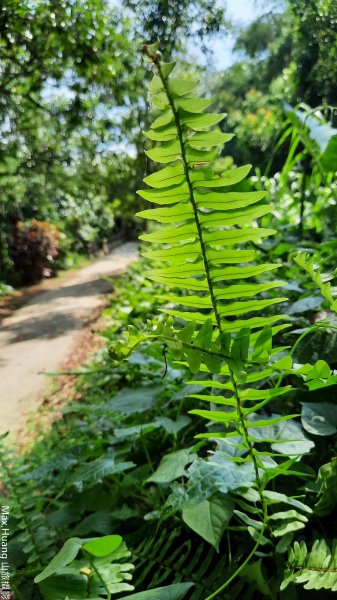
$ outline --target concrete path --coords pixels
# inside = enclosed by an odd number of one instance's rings
[[[78,272],[58,289],[39,294],[12,315],[4,319],[0,327],[0,433],[7,431],[14,434],[24,425],[27,411],[31,411],[40,405],[43,393],[50,384],[50,380],[43,373],[57,370],[70,354],[79,331],[89,322],[103,304],[102,295],[112,289],[111,285],[100,277],[104,276],[117,275],[123,272],[129,263],[137,259],[137,247],[135,243],[127,243],[115,249],[110,254]]]

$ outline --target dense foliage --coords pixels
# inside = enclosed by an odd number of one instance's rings
[[[183,48],[184,36],[191,27],[191,16],[197,16],[201,29],[198,36],[206,36],[221,27],[224,12],[219,9],[216,17],[211,15],[211,4],[203,1],[171,6],[149,3],[143,16],[139,3],[127,3],[129,10],[98,0],[75,0],[24,2],[18,0],[3,3],[0,18],[0,62],[1,78],[0,95],[2,135],[0,145],[0,280],[17,284],[20,280],[13,256],[15,224],[33,219],[50,222],[59,229],[60,254],[55,268],[68,264],[64,258],[71,252],[90,252],[92,248],[100,249],[103,240],[117,235],[134,236],[133,213],[129,210],[130,198],[135,203],[135,192],[146,168],[141,135],[147,116],[140,51],[141,41],[148,36],[149,30],[156,31],[155,21],[159,19],[163,26],[159,32],[170,48]]]
[[[59,230],[59,255],[52,269],[71,265],[72,252],[91,253],[102,247],[104,240],[116,235],[134,236],[141,225],[134,215],[141,201],[136,199],[135,191],[149,166],[144,158],[142,130],[147,128],[148,116],[139,48],[144,41],[154,41],[159,36],[166,57],[179,55],[182,62],[186,52],[192,52],[194,68],[204,73],[204,87],[213,91],[218,112],[227,112],[226,131],[237,133],[227,148],[237,164],[252,162],[264,172],[279,136],[284,115],[279,99],[294,105],[303,100],[313,107],[323,103],[336,104],[336,9],[334,1],[268,1],[263,16],[238,30],[228,19],[225,4],[219,6],[205,0],[177,2],[159,1],[108,3],[97,0],[55,1],[27,3],[18,0],[4,3],[1,11],[0,54],[1,83],[0,94],[2,133],[0,147],[0,280],[9,283],[20,283],[12,252],[16,222],[49,221]],[[229,30],[236,39],[234,64],[218,74],[211,69],[211,40],[224,41]],[[272,166],[273,174],[282,168],[288,149],[286,142],[281,146]],[[193,51],[196,39],[202,51]]]
[[[237,37],[235,45],[239,60],[211,83],[216,93],[217,108],[221,111],[225,110],[229,117],[226,125],[229,131],[236,131],[238,139],[233,141],[230,149],[235,159],[240,163],[248,160],[264,171],[280,133],[280,126],[283,119],[283,113],[280,101],[286,101],[294,105],[300,102],[305,102],[314,108],[322,104],[337,105],[336,81],[337,33],[337,9],[335,1],[317,0],[287,0],[287,2],[267,2],[266,13],[242,29]],[[283,161],[276,161],[273,168],[278,171]],[[289,148],[285,145],[281,150],[284,158]]]
[[[337,502],[336,434],[337,338],[336,252],[337,248],[336,9],[334,0],[270,2],[277,7],[235,34],[238,62],[216,76],[197,64],[186,74],[183,56],[188,40],[199,38],[207,51],[206,37],[228,28],[224,11],[207,2],[122,2],[126,10],[99,0],[6,2],[1,13],[0,49],[2,124],[0,151],[0,279],[15,284],[32,282],[71,262],[72,252],[93,252],[115,231],[132,238],[139,232],[143,257],[119,282],[105,314],[104,346],[80,372],[74,392],[48,431],[40,431],[29,449],[17,456],[4,435],[1,450],[3,504],[10,506],[9,560],[12,571],[11,585],[16,599],[47,600],[121,599],[140,600],[281,599],[312,598],[315,590],[329,597],[337,588],[337,529],[333,517]],[[139,49],[140,40],[159,37],[168,60],[181,55],[178,65],[163,62],[155,44],[143,48],[156,73],[149,86],[155,119],[152,125]],[[11,289],[0,282],[0,296]],[[201,97],[195,93],[200,75]]]
[[[280,177],[245,179],[251,167],[233,167],[218,155],[232,136],[219,130],[223,114],[204,113],[211,100],[194,96],[196,80],[173,75],[174,63],[162,63],[156,47],[146,46],[145,51],[157,70],[150,86],[154,107],[161,111],[146,136],[155,143],[146,155],[165,166],[145,177],[146,188],[138,193],[157,207],[141,211],[139,216],[162,223],[141,236],[145,243],[142,253],[154,263],[150,271],[142,260],[119,283],[118,296],[106,312],[107,326],[104,335],[110,343],[109,354],[104,347],[78,380],[76,392],[82,399],[66,403],[62,418],[20,458],[2,448],[5,502],[11,505],[10,561],[15,571],[12,582],[17,597],[53,600],[121,597],[140,599],[270,598],[303,598],[313,590],[336,590],[336,524],[331,518],[336,505],[336,443],[337,421],[334,399],[336,387],[336,299],[332,269],[336,244],[333,224],[319,226],[329,197],[333,210],[335,133],[321,113],[295,112],[288,106],[284,137],[290,140],[290,152]],[[298,237],[304,238],[310,252],[298,252]],[[310,167],[304,175],[299,166],[304,157]],[[314,244],[312,230],[324,243]],[[326,143],[320,146],[322,126]],[[265,186],[271,205],[265,204]]]

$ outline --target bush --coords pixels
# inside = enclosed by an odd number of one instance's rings
[[[0,281],[0,297],[5,296],[9,294],[13,291],[13,288],[11,286],[4,283]]]
[[[11,254],[15,269],[15,278],[17,282],[27,284],[39,282],[44,277],[51,275],[52,263],[58,253],[58,244],[59,232],[55,227],[47,222],[33,219],[29,222],[25,222],[19,221],[15,226],[13,234],[13,241]]]

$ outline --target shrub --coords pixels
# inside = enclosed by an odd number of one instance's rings
[[[14,227],[11,253],[15,269],[15,279],[20,283],[28,284],[40,281],[43,277],[50,276],[52,263],[58,252],[58,242],[59,232],[55,227],[47,222],[33,219],[29,222],[25,222],[19,221]]]

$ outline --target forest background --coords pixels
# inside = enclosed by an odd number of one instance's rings
[[[242,9],[242,19],[232,17],[233,4],[208,0],[172,2],[158,1],[108,3],[97,0],[53,1],[29,3],[18,0],[3,5],[0,17],[1,38],[0,53],[1,80],[0,93],[1,115],[0,170],[0,284],[3,294],[9,290],[6,286],[28,284],[75,265],[80,254],[93,255],[114,237],[134,238],[142,225],[134,216],[141,203],[135,193],[149,168],[144,153],[145,142],[142,132],[148,125],[146,84],[140,49],[143,42],[152,42],[159,38],[165,59],[178,58],[182,70],[187,67],[202,77],[203,92],[215,97],[214,108],[229,115],[222,129],[237,133],[220,168],[252,162],[259,176],[278,174],[285,162],[290,143],[288,138],[274,151],[286,118],[284,101],[293,106],[303,101],[311,107],[337,104],[335,80],[337,75],[336,9],[332,0],[297,0],[238,3],[235,15]],[[310,172],[309,163],[297,161],[296,171]],[[297,193],[301,176],[295,173],[291,183]]]

